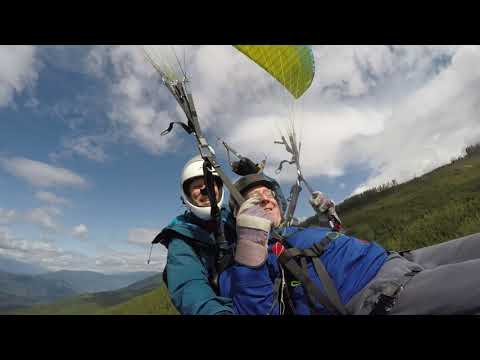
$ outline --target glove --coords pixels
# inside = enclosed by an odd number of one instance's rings
[[[244,176],[251,174],[255,174],[259,172],[259,164],[252,163],[254,162],[249,159],[244,157],[237,161],[233,162],[232,165],[232,169],[235,173],[239,175]]]
[[[269,212],[265,211],[260,205],[261,199],[254,197],[245,201],[241,206],[236,217],[237,243],[235,254],[235,261],[240,264],[250,267],[257,267],[263,264],[266,260],[268,253],[268,240],[270,231],[272,227],[272,220]]]
[[[312,207],[317,213],[324,214],[331,208],[335,209],[335,203],[331,200],[326,197],[322,192],[316,191],[317,192],[313,192],[311,199],[309,201]]]

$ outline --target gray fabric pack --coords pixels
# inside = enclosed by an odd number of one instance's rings
[[[392,295],[399,290],[396,302],[389,314],[394,315],[427,315],[480,314],[480,233],[471,235],[439,244],[400,254],[395,252],[391,252],[386,262],[379,272],[364,289],[354,296],[347,304],[347,311],[351,314],[365,315],[370,313],[381,294]],[[413,276],[408,276],[412,271],[419,272]]]

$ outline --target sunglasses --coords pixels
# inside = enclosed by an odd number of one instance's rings
[[[223,183],[221,179],[216,177],[214,179],[217,186],[220,191],[222,189]],[[200,191],[201,195],[206,196],[208,196],[208,191],[207,186],[204,186]]]
[[[250,193],[246,195],[246,199],[250,199],[256,197],[261,198],[262,196],[267,198],[270,199],[276,199],[276,193],[272,190],[268,189],[266,190],[260,191],[255,191]]]

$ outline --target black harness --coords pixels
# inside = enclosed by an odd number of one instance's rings
[[[274,302],[272,309],[278,303],[280,307],[280,313],[294,314],[295,310],[293,305],[292,296],[293,288],[298,285],[302,285],[306,293],[312,314],[319,314],[318,305],[322,305],[331,313],[337,315],[346,315],[347,311],[341,301],[333,281],[324,266],[320,258],[329,244],[337,237],[327,236],[311,247],[306,249],[300,249],[290,246],[286,240],[277,234],[274,234],[274,238],[282,244],[285,248],[278,257],[278,261],[280,266],[280,276],[275,280],[274,287]],[[325,294],[317,287],[308,274],[308,264],[311,263],[325,290]]]

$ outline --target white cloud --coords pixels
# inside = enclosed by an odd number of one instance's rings
[[[123,252],[110,249],[97,254],[94,256],[90,256],[74,251],[65,250],[59,247],[51,240],[44,238],[36,240],[23,239],[12,235],[8,229],[0,227],[0,253],[31,263],[35,263],[45,267],[52,271],[63,270],[72,270],[95,271],[108,273],[117,272],[142,271],[162,271],[166,262],[166,250],[163,246],[156,247],[152,253],[151,263],[147,266],[147,261],[148,253],[144,251],[140,252]]]
[[[384,131],[380,134],[368,137],[361,137],[352,142],[351,149],[358,154],[359,159],[366,162],[375,171],[364,184],[360,184],[356,192],[385,183],[394,179],[401,183],[417,175],[421,175],[447,162],[453,157],[458,156],[467,145],[480,141],[480,129],[478,120],[480,84],[480,72],[476,66],[480,58],[480,47],[468,47],[458,48],[448,67],[417,90],[398,102],[392,109],[391,115],[386,119]]]
[[[104,136],[92,135],[94,136],[86,136],[63,140],[63,144],[66,150],[79,155],[98,162],[102,162],[106,160],[107,157],[104,151],[103,147],[104,143],[108,141]]]
[[[57,218],[63,214],[58,208],[52,207],[41,207],[26,210],[24,211],[20,211],[13,209],[4,209],[0,208],[0,225],[7,225],[15,223],[27,223],[39,226],[44,230],[48,232],[56,232],[60,231],[62,227]]]
[[[0,163],[3,165],[4,169],[13,175],[22,178],[34,186],[44,187],[63,186],[83,186],[87,185],[87,181],[85,179],[71,171],[64,168],[57,167],[41,162],[19,157],[7,159],[0,159]]]
[[[16,220],[17,216],[17,212],[13,209],[6,209],[0,208],[0,225],[7,225],[12,223]]]
[[[143,228],[133,228],[128,230],[128,242],[133,244],[145,246],[146,245],[150,245],[153,240],[157,234],[161,231],[161,229]]]
[[[38,108],[40,104],[39,100],[33,97],[32,97],[25,102],[24,106],[28,108],[37,109],[39,109]]]
[[[36,198],[41,201],[45,202],[51,205],[68,205],[71,203],[66,199],[58,196],[53,193],[45,191],[39,191],[35,193],[35,198]]]
[[[478,56],[478,47],[441,46],[319,46],[315,48],[317,65],[315,81],[304,97],[296,103],[296,121],[302,135],[302,167],[307,178],[324,176],[335,177],[343,175],[351,165],[361,165],[372,170],[372,177],[363,185],[370,186],[393,180],[402,181],[430,170],[460,153],[465,145],[477,141],[480,137],[477,116],[479,95]],[[215,113],[206,103],[224,102],[229,93],[237,93],[234,101],[225,107],[232,116],[223,116],[214,131],[224,134],[234,147],[244,154],[251,154],[257,161],[268,155],[267,169],[271,174],[281,160],[290,158],[281,145],[272,144],[278,137],[277,127],[285,128],[288,122],[287,108],[280,98],[273,92],[248,103],[244,101],[246,93],[262,94],[262,87],[253,89],[240,79],[225,78],[211,69],[217,68],[219,73],[226,71],[215,57],[204,54],[205,81],[196,87],[207,91],[199,91],[199,106],[201,119]],[[278,178],[292,182],[295,174],[293,166],[286,166]],[[207,75],[216,88],[225,89],[221,95],[216,95],[207,85]],[[197,53],[208,52],[206,46]]]
[[[84,64],[86,72],[91,75],[93,75],[99,78],[104,78],[104,74],[107,63],[109,48],[108,46],[97,45],[92,48],[87,57]]]
[[[55,232],[59,231],[61,227],[56,220],[56,217],[61,214],[60,210],[53,208],[35,208],[29,210],[22,214],[22,218],[26,221],[34,224],[39,226],[48,231]]]
[[[31,241],[23,239],[18,238],[14,236],[10,233],[8,229],[0,229],[0,248],[4,250],[9,251],[14,254],[18,256],[19,253],[23,254],[22,258],[29,254],[40,254],[45,257],[57,254],[62,252],[62,250],[57,248],[52,241],[44,239],[40,241]]]
[[[370,177],[360,187],[369,187],[394,179],[402,181],[430,170],[459,155],[464,146],[480,139],[480,128],[477,120],[480,84],[479,46],[314,46],[316,73],[312,86],[296,104],[295,118],[303,139],[302,162],[304,174],[308,179],[325,176],[333,178],[347,173],[351,168],[360,166],[371,171]],[[225,138],[236,150],[257,160],[268,157],[267,168],[272,175],[279,162],[290,157],[281,145],[274,145],[273,141],[278,139],[278,127],[286,129],[289,117],[288,102],[281,95],[281,86],[260,68],[231,46],[195,46],[188,49],[187,62],[195,102],[202,125],[211,143],[215,143],[214,136]],[[158,76],[142,56],[138,47],[102,47],[92,57],[96,59],[93,73],[103,73],[107,70],[106,62],[112,64],[114,79],[110,85],[114,105],[111,116],[116,127],[123,128],[124,136],[154,154],[174,149],[185,134],[178,129],[164,138],[157,135],[173,120],[185,120],[174,100],[158,80]],[[295,176],[294,168],[286,166],[279,177],[283,181],[292,181]],[[181,61],[184,55],[178,51]]]
[[[27,86],[32,85],[36,80],[38,76],[36,68],[35,51],[35,47],[31,46],[27,46],[1,45],[0,50],[0,107],[9,105],[12,101],[15,95],[23,91]]]
[[[88,237],[88,227],[83,224],[79,224],[72,229],[72,235],[82,240],[86,240]]]
[[[150,64],[146,62],[139,46],[113,46],[99,50],[94,50],[94,57],[98,63],[106,62],[111,63],[114,75],[110,87],[109,97],[112,103],[112,107],[109,116],[113,123],[112,127],[116,129],[116,134],[121,139],[128,142],[133,142],[150,152],[156,154],[166,151],[172,151],[179,142],[175,137],[166,136],[162,137],[160,133],[167,128],[170,122],[180,120],[178,111],[175,107],[175,103],[170,101],[170,95],[159,89],[164,90],[158,75]],[[92,72],[98,75],[104,65],[99,66]],[[102,55],[105,60],[98,60]]]

